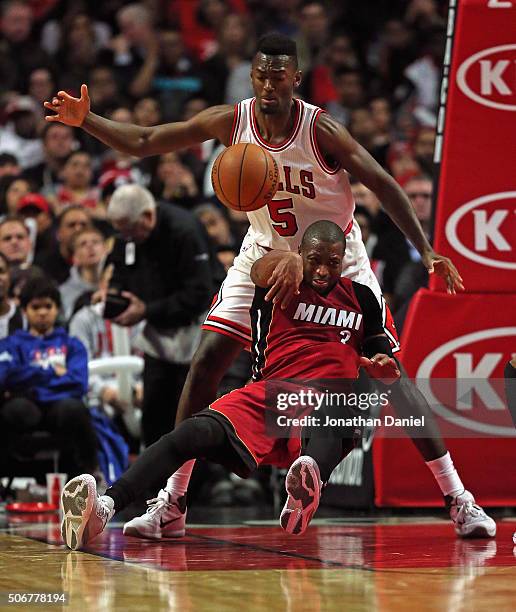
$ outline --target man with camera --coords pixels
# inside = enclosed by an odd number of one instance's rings
[[[114,266],[110,286],[111,291],[107,294],[105,316],[111,317],[114,323],[124,326],[132,326],[145,319],[143,330],[133,344],[144,351],[144,391],[142,425],[143,441],[148,447],[174,426],[176,408],[192,357],[200,337],[200,322],[214,292],[213,275],[213,262],[205,236],[196,219],[188,212],[168,203],[158,206],[150,192],[141,186],[132,184],[119,187],[114,193],[109,204],[107,214],[110,221],[121,236],[117,238],[107,263]]]

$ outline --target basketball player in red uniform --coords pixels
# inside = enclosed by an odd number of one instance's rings
[[[307,437],[300,457],[302,430],[290,427],[282,430],[278,438],[267,434],[266,411],[278,417],[274,401],[267,407],[266,385],[290,394],[332,382],[357,379],[359,365],[363,365],[371,375],[393,382],[400,376],[384,331],[380,306],[371,289],[341,276],[346,240],[342,229],[331,221],[318,221],[307,228],[302,241],[303,280],[298,293],[285,310],[265,300],[270,275],[286,255],[284,251],[272,251],[253,264],[251,275],[257,285],[251,311],[253,326],[253,382],[218,399],[207,409],[188,419],[147,449],[120,479],[101,497],[97,496],[94,476],[86,474],[74,478],[65,485],[62,497],[63,518],[62,535],[68,547],[78,549],[101,532],[115,511],[121,511],[150,485],[154,486],[190,458],[204,457],[222,464],[245,478],[262,463],[291,468],[287,478],[288,499],[281,517],[281,525],[290,533],[303,534],[318,505],[323,482],[327,481],[333,469],[351,449],[351,437]],[[289,418],[320,414],[306,407],[287,412]],[[358,412],[348,406],[338,408],[340,416],[349,418]],[[303,379],[302,388],[287,379]],[[324,428],[324,420],[320,418],[320,429]]]
[[[344,127],[318,108],[294,98],[294,92],[301,82],[295,43],[283,35],[270,35],[261,39],[253,60],[251,76],[255,97],[233,107],[226,105],[209,108],[187,121],[149,127],[143,127],[110,121],[92,113],[86,85],[81,86],[81,98],[74,98],[61,91],[44,106],[55,113],[45,119],[80,127],[109,146],[134,156],[156,155],[184,148],[214,138],[227,146],[239,142],[252,142],[269,150],[278,164],[281,183],[275,198],[264,208],[249,214],[250,229],[206,319],[200,345],[193,359],[178,408],[176,423],[198,412],[213,401],[222,376],[243,346],[249,346],[251,339],[250,309],[254,288],[250,275],[252,264],[270,249],[290,250],[294,257],[281,263],[272,279],[271,296],[285,304],[297,289],[301,279],[295,257],[304,231],[315,219],[330,219],[346,231],[347,245],[342,274],[371,288],[381,306],[385,332],[391,341],[393,353],[400,349],[396,332],[365,252],[358,226],[353,220],[354,204],[348,180],[348,172],[374,191],[384,208],[418,251],[427,270],[443,277],[450,293],[463,288],[460,276],[451,261],[435,252],[423,232],[408,198],[398,184],[350,135]],[[472,494],[464,488],[438,430],[427,402],[402,372],[402,379],[392,403],[400,416],[425,416],[425,438],[419,430],[413,440],[435,478],[446,500],[457,534],[466,537],[472,535],[495,536],[496,524],[476,505]],[[129,522],[127,528],[143,537],[180,536],[184,534],[186,515],[184,497],[194,462],[190,461],[173,474],[146,514]],[[126,218],[123,223],[137,225],[137,219]],[[145,312],[135,313],[139,320]]]

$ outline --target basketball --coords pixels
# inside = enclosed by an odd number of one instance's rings
[[[217,197],[225,206],[238,211],[248,212],[256,210],[266,205],[274,196],[278,187],[278,168],[276,162],[268,152],[255,144],[247,143],[239,143],[225,149],[216,159],[212,169],[212,184]]]

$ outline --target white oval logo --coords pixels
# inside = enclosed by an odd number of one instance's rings
[[[503,261],[482,255],[477,252],[470,249],[462,242],[458,235],[458,227],[461,220],[470,212],[474,209],[486,204],[502,200],[512,199],[516,199],[516,191],[512,191],[486,195],[475,199],[460,206],[449,218],[446,224],[445,231],[447,240],[458,253],[471,260],[481,264],[497,268],[511,270],[516,270],[516,262],[512,261]],[[513,253],[513,249],[504,252]],[[500,231],[497,227],[495,231]]]
[[[508,83],[505,78],[506,74],[514,72],[514,57],[501,59],[496,62],[490,62],[486,57],[501,53],[511,56],[516,56],[516,53],[506,53],[510,52],[516,52],[516,44],[508,44],[482,50],[470,57],[461,64],[457,72],[456,79],[458,86],[465,95],[472,100],[485,106],[501,110],[516,111],[516,103],[501,102],[499,99],[495,100],[487,96],[496,96],[500,98],[506,96],[516,99],[516,92],[510,88],[514,85],[514,78]],[[468,83],[468,72],[477,62],[480,66],[480,92],[474,91]]]
[[[432,407],[432,411],[455,425],[478,432],[504,437],[516,437],[516,428],[512,427],[505,427],[479,422],[457,414],[441,404],[434,395],[430,383],[430,379],[435,366],[451,353],[462,347],[484,340],[509,336],[516,336],[516,327],[503,327],[483,330],[464,335],[449,341],[432,351],[421,363],[416,374],[416,381],[418,387]]]

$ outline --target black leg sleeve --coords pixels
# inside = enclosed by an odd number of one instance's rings
[[[146,449],[135,462],[113,486],[106,491],[106,495],[114,499],[116,511],[120,511],[130,503],[138,498],[146,489],[158,487],[186,461],[195,458],[227,453],[229,443],[223,426],[212,418],[203,415],[185,420],[173,431],[163,436],[156,442]]]

